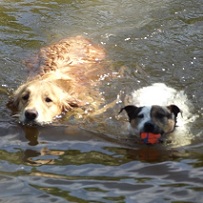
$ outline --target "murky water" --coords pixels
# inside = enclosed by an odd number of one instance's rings
[[[157,0],[142,1],[134,0],[93,0],[89,1],[55,0],[1,0],[0,5],[1,38],[0,55],[0,79],[1,83],[0,90],[0,190],[0,202],[30,203],[37,202],[120,202],[142,202],[203,202],[203,165],[202,110],[203,96],[202,92],[203,82],[202,78],[203,74],[203,51],[202,47],[203,37],[203,1]],[[125,70],[124,77],[105,77],[102,88],[108,104],[120,95],[121,99],[132,91],[155,82],[163,82],[178,90],[183,89],[194,106],[193,113],[200,117],[190,126],[194,136],[190,144],[183,146],[147,146],[136,144],[133,138],[122,132],[122,126],[116,118],[117,113],[122,104],[120,103],[94,120],[89,120],[79,125],[73,122],[63,121],[58,125],[43,127],[21,126],[11,116],[11,112],[6,106],[8,99],[7,93],[26,80],[27,73],[23,64],[23,60],[37,52],[41,47],[68,36],[73,36],[78,34],[86,36],[94,41],[103,45],[107,51],[109,68],[107,75],[114,71]]]

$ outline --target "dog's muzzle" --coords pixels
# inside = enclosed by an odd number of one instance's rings
[[[29,109],[25,111],[25,119],[28,121],[33,121],[37,118],[38,114],[38,112],[34,109]]]

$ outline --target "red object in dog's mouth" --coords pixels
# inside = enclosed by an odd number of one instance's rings
[[[156,144],[162,142],[160,141],[161,135],[162,134],[158,134],[147,132],[142,132],[141,134],[140,132],[140,137],[143,143],[148,144]]]

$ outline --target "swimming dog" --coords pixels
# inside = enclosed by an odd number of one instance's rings
[[[34,76],[29,77],[27,81],[15,90],[9,101],[9,107],[15,109],[16,114],[19,118],[20,122],[25,123],[45,124],[53,122],[56,118],[64,112],[70,111],[77,108],[81,108],[86,113],[98,108],[102,101],[100,94],[95,88],[97,82],[99,77],[97,72],[103,66],[99,63],[105,58],[105,54],[104,50],[101,46],[94,44],[87,39],[81,36],[67,38],[46,47],[41,48],[36,58],[33,62],[28,64],[30,69]]]
[[[194,120],[194,116],[190,113],[190,109],[191,105],[183,91],[178,91],[161,83],[155,83],[155,84],[133,91],[131,95],[126,96],[125,103],[129,104],[125,106],[120,110],[120,114],[124,110],[126,111],[129,119],[129,128],[130,134],[134,135],[138,135],[144,143],[149,144],[153,144],[158,143],[163,141],[163,138],[175,133],[181,138],[181,135],[187,137],[188,131],[186,124]]]

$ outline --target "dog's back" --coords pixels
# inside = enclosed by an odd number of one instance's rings
[[[105,53],[104,49],[100,46],[91,42],[91,41],[87,39],[82,36],[78,36],[74,37],[71,37],[63,39],[60,41],[45,47],[41,48],[38,54],[34,59],[30,59],[25,62],[26,66],[30,67],[29,68],[30,76],[32,77],[38,74],[42,75],[50,71],[54,71],[57,69],[65,69],[67,70],[75,66],[89,66],[94,64],[94,66],[96,62],[97,64],[105,58]]]

